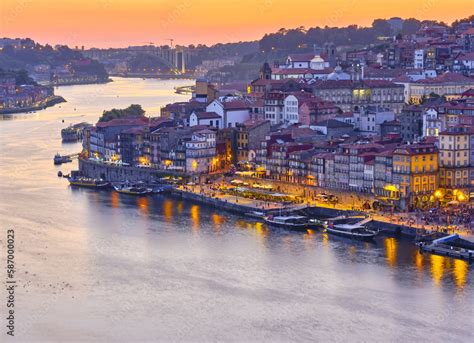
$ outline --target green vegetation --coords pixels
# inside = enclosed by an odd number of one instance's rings
[[[144,117],[146,112],[142,109],[141,105],[135,104],[131,104],[128,108],[122,109],[113,109],[108,111],[104,111],[100,119],[99,118],[99,122],[105,122],[109,121],[113,119],[127,118],[131,118]]]

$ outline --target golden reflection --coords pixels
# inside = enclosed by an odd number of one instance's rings
[[[211,217],[214,224],[214,229],[216,232],[220,232],[221,226],[224,221],[224,218],[221,216],[217,214],[213,214],[212,217]]]
[[[384,242],[385,246],[386,254],[386,258],[388,266],[393,267],[396,265],[397,261],[397,254],[398,244],[395,238],[386,238]]]
[[[177,206],[176,206],[178,214],[181,215],[183,211],[183,201],[179,201],[177,204]]]
[[[414,262],[416,267],[419,272],[422,272],[424,267],[424,257],[422,253],[418,250],[416,250],[414,258]]]
[[[329,245],[328,235],[325,231],[321,236],[322,236],[322,244],[324,247],[328,247]]]
[[[119,206],[119,193],[117,192],[110,192],[111,196],[111,207],[114,208],[118,208]]]
[[[314,246],[314,230],[308,229],[307,228],[307,232],[303,235],[303,240],[305,248],[306,249],[308,250],[313,248]]]
[[[256,224],[255,222],[255,228],[256,232],[259,237],[266,238],[268,235],[269,234],[268,229],[265,228],[261,222],[257,222]]]
[[[167,199],[163,201],[163,213],[165,218],[168,222],[171,221],[173,214],[173,204],[172,200],[168,199]]]
[[[193,205],[191,208],[190,212],[193,225],[193,229],[194,231],[198,231],[199,230],[200,218],[200,209],[198,205]]]
[[[354,257],[357,250],[355,245],[350,245],[348,251],[350,256],[353,257]]]
[[[465,287],[468,270],[468,264],[467,262],[462,260],[458,259],[454,260],[454,267],[453,271],[454,281],[458,288],[462,288]]]
[[[150,214],[149,213],[149,198],[147,197],[138,197],[137,200],[137,204],[140,211],[141,212],[146,215]]]
[[[431,273],[434,281],[437,286],[439,286],[444,273],[445,267],[445,258],[441,256],[433,254],[430,255]]]
[[[236,220],[236,227],[240,229],[242,229],[246,228],[246,224],[248,223],[242,220],[238,220],[237,222]]]

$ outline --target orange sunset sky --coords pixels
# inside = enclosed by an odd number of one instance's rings
[[[441,20],[451,24],[453,20],[466,17],[474,13],[474,0],[287,0],[0,0],[0,36],[13,37],[29,37],[41,43],[79,45],[102,47],[121,47],[152,42],[159,44],[168,44],[167,38],[173,38],[176,44],[189,44],[227,42],[260,39],[266,32],[273,32],[283,27],[342,26],[353,24],[364,26],[370,25],[375,18],[389,18],[393,16]]]

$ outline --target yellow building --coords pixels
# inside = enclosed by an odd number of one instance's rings
[[[435,200],[434,193],[438,186],[438,149],[432,144],[407,144],[396,148],[393,154],[393,182],[400,193],[400,206],[403,208],[418,208],[428,206]]]
[[[463,126],[449,128],[439,134],[440,178],[440,187],[444,192],[448,199],[459,200],[464,200],[465,194],[467,194],[470,181],[469,178],[470,151],[470,135],[474,133],[472,128]]]
[[[440,96],[444,96],[449,100],[455,99],[460,97],[462,93],[474,87],[474,79],[452,72],[447,72],[434,78],[428,78],[415,81],[406,84],[407,97],[406,100],[412,103],[417,104],[421,103],[423,97],[426,97],[433,93]]]
[[[238,127],[237,138],[237,161],[240,162],[246,162],[249,160],[248,135],[248,131],[247,131],[245,126],[243,125]]]

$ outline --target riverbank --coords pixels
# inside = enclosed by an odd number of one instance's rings
[[[373,219],[368,226],[392,235],[414,238],[420,235],[430,234],[435,231],[430,227],[422,227],[408,224],[404,222],[395,222],[391,217],[344,208],[338,208],[324,204],[313,203],[293,204],[287,204],[250,199],[238,196],[220,193],[210,189],[207,185],[187,185],[178,188],[172,192],[173,197],[189,200],[244,216],[251,212],[277,213],[288,214],[294,213],[303,214],[311,217],[328,218],[339,216],[365,215]],[[91,160],[79,159],[79,170],[87,177],[104,179],[110,182],[119,182],[125,180],[132,182],[142,181],[147,182],[157,182],[161,177],[170,176],[186,178],[187,174],[152,169],[127,166],[108,165]]]
[[[50,97],[39,104],[32,106],[25,107],[19,108],[14,108],[4,109],[0,110],[0,115],[11,114],[26,113],[34,111],[42,110],[60,103],[66,102],[66,100],[61,96],[59,96],[55,95]]]
[[[114,73],[112,74],[108,74],[113,77],[132,78],[154,79],[172,80],[177,79],[183,79],[194,80],[194,75],[190,75],[184,74],[185,75],[177,74],[158,74],[138,73]]]
[[[105,84],[114,81],[110,78],[106,79],[108,80],[99,80],[101,81],[93,80],[76,80],[66,81],[56,82],[52,82],[48,85],[56,87],[62,86],[61,87],[65,86],[84,85],[101,84]]]

